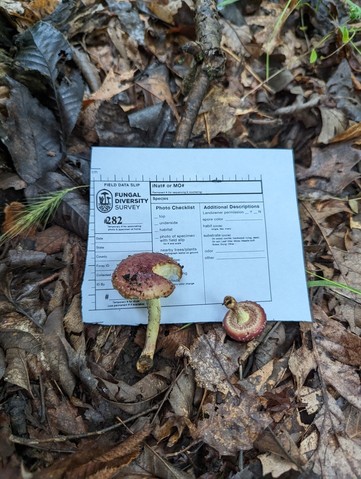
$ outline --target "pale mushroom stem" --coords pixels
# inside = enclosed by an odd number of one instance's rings
[[[139,373],[144,373],[151,369],[153,365],[153,359],[156,347],[156,346],[160,324],[161,312],[160,298],[154,298],[147,301],[148,311],[148,322],[146,334],[145,344],[142,352],[137,362],[136,366]]]
[[[244,308],[240,307],[239,303],[232,297],[231,296],[227,296],[224,301],[224,304],[228,309],[232,310],[235,315],[237,323],[240,325],[245,323],[250,320],[249,319],[249,311],[248,311]]]

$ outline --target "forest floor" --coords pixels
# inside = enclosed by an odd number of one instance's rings
[[[239,1],[217,9],[210,0],[116,1],[4,0],[0,2],[0,194],[2,231],[0,270],[0,477],[6,479],[114,478],[245,479],[264,477],[299,478],[358,478],[361,470],[361,211],[359,207],[361,179],[361,8],[349,0]],[[84,325],[81,310],[81,289],[88,233],[90,156],[92,146],[292,149],[295,161],[299,208],[313,322],[269,322],[263,334],[249,343],[239,343],[227,337],[220,323],[161,326],[153,370],[146,374],[137,373],[136,362],[144,342],[145,327]],[[292,264],[283,282],[292,282]]]

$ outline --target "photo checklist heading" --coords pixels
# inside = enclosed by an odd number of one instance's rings
[[[82,291],[84,321],[111,325],[124,324],[134,325],[147,322],[146,306],[144,302],[122,298],[112,286],[111,278],[114,269],[121,260],[134,253],[147,252],[160,252],[170,256],[183,266],[183,276],[171,296],[162,299],[162,323],[221,322],[226,311],[222,303],[225,296],[234,296],[238,301],[249,300],[258,302],[266,311],[268,320],[287,321],[311,321],[298,212],[292,150],[152,149],[98,147],[92,149],[89,235],[86,265]]]

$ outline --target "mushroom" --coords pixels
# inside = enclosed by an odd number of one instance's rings
[[[249,301],[238,302],[231,296],[225,296],[223,303],[229,310],[226,314],[223,321],[223,326],[227,334],[234,340],[242,342],[247,342],[255,338],[261,334],[265,327],[266,323],[266,316],[265,312],[261,306],[255,302]]]
[[[148,309],[148,323],[144,348],[137,362],[137,368],[138,372],[143,373],[147,372],[153,365],[153,360],[159,329],[161,313],[160,298],[169,296],[174,290],[176,286],[169,280],[180,280],[182,276],[182,267],[172,258],[164,254],[160,253],[145,252],[132,255],[121,261],[113,272],[112,281],[113,286],[124,298],[133,299],[146,300]]]

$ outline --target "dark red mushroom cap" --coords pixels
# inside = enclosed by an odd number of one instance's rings
[[[250,301],[238,302],[231,296],[226,296],[223,303],[229,310],[225,316],[223,322],[223,326],[227,334],[234,340],[242,342],[248,342],[260,335],[266,326],[266,315],[264,310],[258,303]]]
[[[129,256],[118,264],[113,273],[112,280],[113,286],[124,298],[146,300],[170,296],[175,288],[174,284],[169,280],[179,280],[182,276],[182,268],[173,258],[161,253],[147,253],[140,253]]]

